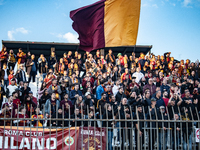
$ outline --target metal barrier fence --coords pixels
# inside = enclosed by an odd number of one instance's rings
[[[40,113],[38,106],[34,109],[39,113],[34,113],[30,111],[31,118],[27,118],[25,110],[28,106],[18,107],[16,116],[14,117],[8,115],[13,113],[14,110],[10,106],[2,108],[2,115],[0,119],[0,124],[2,125],[0,128],[0,149],[6,150],[9,149],[53,149],[57,150],[61,149],[82,150],[140,150],[151,150],[155,149],[162,150],[170,149],[181,150],[193,150],[200,149],[200,130],[198,129],[200,126],[199,112],[197,108],[198,107],[178,108],[178,112],[175,112],[173,106],[169,113],[167,106],[165,110],[154,108],[136,107],[134,112],[131,107],[124,107],[122,106],[115,109],[109,105],[105,105],[103,113],[101,106],[97,113],[95,107],[87,108],[87,113],[84,114],[83,107],[78,108],[74,108],[74,114],[71,115],[70,106],[67,113],[63,106],[62,108],[56,107],[53,117],[51,114],[46,115],[45,107]],[[49,112],[52,113],[52,107],[50,106]],[[32,110],[32,105],[27,108]]]

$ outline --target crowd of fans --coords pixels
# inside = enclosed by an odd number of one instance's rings
[[[7,51],[5,46],[0,53],[1,66],[0,71],[0,103],[1,111],[0,118],[11,118],[37,118],[42,120],[32,120],[31,125],[42,127],[45,121],[41,118],[74,118],[77,120],[82,118],[91,119],[95,118],[106,119],[138,119],[149,119],[153,120],[157,119],[174,120],[197,120],[199,111],[200,77],[200,65],[198,61],[194,63],[187,59],[186,61],[182,60],[178,61],[171,57],[169,52],[156,56],[152,54],[145,56],[142,52],[139,58],[135,57],[134,51],[130,56],[120,54],[113,56],[111,48],[105,56],[100,54],[98,49],[95,55],[87,52],[82,56],[77,50],[73,55],[71,51],[64,53],[62,58],[58,59],[54,50],[48,58],[41,54],[37,61],[35,55],[30,53],[24,53],[20,47],[17,54],[13,54],[13,50]],[[38,97],[33,97],[33,92],[29,86],[30,81],[35,82],[37,72],[39,72],[42,83],[38,90]],[[175,132],[180,130],[190,138],[192,135],[192,123],[188,124],[186,133],[186,124],[182,123],[182,129],[177,122]],[[47,122],[47,124],[58,127],[67,126],[75,126],[75,121],[55,121]],[[94,121],[77,121],[76,126],[98,126]],[[145,122],[139,125],[135,122],[136,131],[140,136],[144,136],[144,130]],[[16,120],[12,123],[21,126],[28,126],[31,122],[27,120]],[[100,126],[110,127],[119,126],[119,122],[109,122],[107,125],[104,121]],[[132,122],[120,122],[120,127],[132,127]],[[1,121],[0,125],[11,125],[11,120]],[[156,134],[152,134],[150,144],[154,145]],[[169,128],[167,123],[159,124],[159,128]],[[7,102],[2,104],[4,94],[7,98]],[[151,123],[152,130],[157,127],[155,123]],[[18,71],[13,71],[16,66]],[[108,130],[111,132],[110,137],[112,137],[112,130]],[[150,122],[146,125],[150,128]],[[122,129],[122,137],[125,134]],[[131,131],[128,135],[130,138]],[[184,146],[186,148],[186,141]],[[122,145],[124,144],[122,139]]]

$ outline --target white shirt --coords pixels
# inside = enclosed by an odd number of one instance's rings
[[[18,87],[15,85],[11,86],[13,85],[9,85],[7,88],[9,89],[9,96],[13,95],[12,94]]]
[[[23,81],[26,81],[25,75],[25,71],[23,70],[21,70],[22,74]]]
[[[4,80],[8,80],[7,68],[5,69],[3,69],[5,73],[4,78]]]
[[[119,87],[121,86],[114,85],[114,87],[112,89],[113,95],[116,96],[116,95],[119,90]]]
[[[135,82],[138,83],[139,83],[139,82],[144,76],[144,74],[140,72],[138,72],[140,73],[136,72],[134,73],[133,73],[132,77],[136,77]]]

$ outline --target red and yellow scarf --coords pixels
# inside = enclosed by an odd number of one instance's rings
[[[57,99],[59,99],[59,92],[58,94],[57,90],[55,90],[56,98]],[[53,90],[58,86],[56,85],[57,86],[52,85],[52,90]]]

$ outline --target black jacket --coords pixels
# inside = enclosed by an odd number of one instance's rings
[[[86,127],[90,126],[93,127],[97,127],[98,126],[97,122],[93,120],[94,118],[94,116],[90,118],[92,120],[88,121],[84,121],[84,126]],[[85,119],[88,119],[88,117],[87,115]]]
[[[4,80],[5,72],[3,69],[1,69],[0,74],[0,80]],[[9,69],[7,69],[6,72],[7,72],[7,76],[9,76]]]
[[[130,120],[132,117],[132,113],[131,115],[130,111],[125,112],[124,110],[127,106],[129,109],[129,106],[127,105],[121,105],[120,113],[117,118],[119,119],[123,119]],[[121,127],[131,127],[131,121],[121,121]],[[130,116],[130,118],[126,118],[126,114],[129,114]]]
[[[152,120],[156,120],[157,119],[156,114],[156,112],[159,110],[155,110],[156,108],[157,107],[151,109],[153,110],[149,111],[148,111],[147,115],[147,119]],[[147,126],[152,128],[156,128],[156,122],[149,122],[148,121]]]
[[[43,62],[42,60],[41,64],[40,62],[38,66],[39,73],[47,73],[47,69],[49,68],[44,67],[47,65],[47,61]]]
[[[24,87],[21,88],[22,96],[23,98],[30,93],[28,92],[32,90],[31,89],[30,87],[27,87],[27,89],[24,89]]]
[[[164,113],[161,113],[158,109],[157,114],[158,120],[169,120],[168,115]],[[170,127],[170,123],[166,122],[162,121],[164,122],[159,122],[158,125],[159,128],[163,128],[163,127],[167,128]]]
[[[109,111],[107,109],[107,113],[105,112],[104,111],[103,118],[104,119],[109,119],[107,120],[114,119],[114,117],[112,111],[113,110]],[[103,121],[103,127],[111,127],[108,129],[111,129],[112,125],[112,121]]]
[[[84,121],[77,121],[79,120],[74,118],[79,118],[80,120],[82,118],[80,112],[77,116],[77,117],[74,115],[76,114],[71,115],[71,119],[75,119],[75,121],[71,121],[70,125],[71,123],[71,126],[75,127],[73,126],[77,125],[75,126],[80,126],[84,125]]]
[[[20,81],[24,81],[23,82],[27,81],[26,78],[25,70],[24,72],[23,70],[24,74],[24,79],[23,76],[22,70],[19,70],[19,71],[16,75],[18,85]]]
[[[116,100],[119,104],[121,102],[122,98],[126,98],[126,95],[124,93],[120,94],[119,91],[118,92],[115,97],[116,97]]]
[[[48,59],[48,68],[53,68],[53,65],[58,62],[56,61],[58,60],[56,56],[54,57],[50,56]]]
[[[138,112],[138,116],[137,114],[135,115],[134,115],[133,119],[135,120],[139,119],[144,120],[144,115],[142,111],[142,113]],[[145,126],[145,122],[141,122],[140,120],[139,125],[139,130],[141,131],[145,129],[143,129]],[[135,126],[137,124],[139,123],[136,121],[134,121]],[[136,129],[136,128],[135,127],[135,129]]]
[[[59,120],[60,121],[56,120],[53,120],[53,124],[54,123],[55,121],[56,125],[52,124],[55,126],[60,127],[62,127],[63,124],[64,127],[69,125],[69,121],[65,121]],[[61,119],[65,118],[63,119],[69,118],[69,114],[68,113],[64,113],[64,117],[63,114],[62,112],[62,114],[58,113],[56,114],[55,112],[52,117],[53,118],[54,118],[58,119],[56,118]]]

